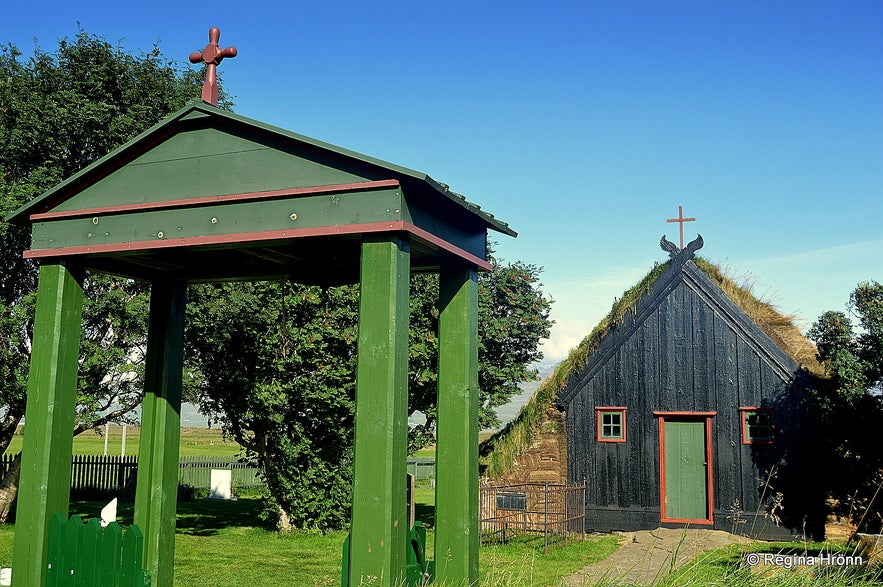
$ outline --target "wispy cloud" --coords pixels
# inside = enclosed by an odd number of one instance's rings
[[[557,362],[564,359],[609,311],[614,300],[646,274],[649,267],[614,267],[594,274],[560,279],[546,279],[546,291],[551,294],[555,301],[552,308],[551,316],[555,323],[552,329],[550,338],[543,343],[542,348],[546,361]]]
[[[871,240],[810,250],[803,252],[784,255],[747,259],[742,262],[749,264],[772,265],[788,265],[812,266],[834,262],[851,265],[865,260],[883,262],[883,240]]]

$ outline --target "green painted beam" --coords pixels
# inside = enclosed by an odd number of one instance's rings
[[[152,284],[144,385],[145,392],[142,408],[142,422],[134,520],[144,534],[144,566],[152,574],[154,587],[171,587],[174,582],[174,558],[176,507],[179,462],[180,422],[183,358],[183,336],[186,299],[186,284],[182,282],[156,282]]]
[[[194,206],[179,206],[164,210],[132,209],[102,214],[96,212],[85,217],[49,219],[33,222],[31,249],[51,249],[67,247],[99,246],[117,243],[134,243],[254,233],[259,232],[317,228],[356,224],[410,220],[400,187],[308,196],[291,196],[267,199]]]
[[[479,535],[478,518],[478,287],[476,270],[467,268],[442,267],[440,275],[439,321],[438,408],[436,457],[435,540],[436,579],[441,585],[456,586],[477,584]]]
[[[365,238],[362,245],[356,396],[355,441],[352,520],[350,548],[349,585],[398,586],[405,576],[407,535],[406,492],[407,426],[407,380],[410,247],[406,240],[393,236]]]
[[[83,300],[82,272],[58,263],[40,266],[37,304],[33,335],[26,411],[27,431],[23,440],[21,473],[18,496],[13,561],[15,570],[14,585],[25,587],[38,587],[45,584],[49,521],[57,511],[67,517],[71,477],[72,434],[75,417],[77,376]]]

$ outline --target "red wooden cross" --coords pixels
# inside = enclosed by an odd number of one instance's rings
[[[191,63],[196,63],[203,62],[207,64],[207,68],[206,79],[203,86],[202,93],[202,100],[216,106],[218,105],[217,65],[226,57],[232,58],[237,56],[237,49],[234,47],[220,48],[218,44],[220,35],[220,31],[216,26],[209,29],[209,44],[200,52],[195,52],[190,54],[189,59]]]
[[[687,218],[683,217],[682,206],[678,206],[679,212],[679,218],[669,219],[666,220],[667,223],[675,222],[679,223],[680,235],[680,249],[683,250],[684,248],[684,239],[683,226],[685,222],[696,221],[696,217],[691,217]]]

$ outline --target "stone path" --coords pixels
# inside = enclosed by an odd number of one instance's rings
[[[722,531],[710,530],[657,528],[659,529],[620,533],[620,548],[604,560],[586,567],[567,579],[565,583],[568,587],[587,587],[594,586],[605,580],[624,586],[628,585],[647,586],[665,577],[673,567],[679,566],[691,560],[704,551],[736,543],[746,543],[751,541],[745,537],[732,535]],[[676,552],[675,564],[670,563]]]

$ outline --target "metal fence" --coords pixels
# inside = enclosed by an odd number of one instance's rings
[[[527,483],[498,486],[484,486],[480,488],[480,535],[483,543],[504,542],[520,534],[542,535],[545,550],[552,543],[558,541],[566,542],[573,537],[585,538],[585,484],[551,484]]]
[[[412,457],[407,459],[407,472],[413,475],[417,481],[422,481],[428,479],[434,479],[435,475],[435,459],[432,457]]]
[[[241,462],[234,458],[202,457],[184,457],[180,459],[179,483],[187,486],[201,488],[210,488],[211,469],[226,469],[232,471],[232,487],[237,488],[247,488],[265,486],[264,482],[259,475],[261,470],[246,462]]]

